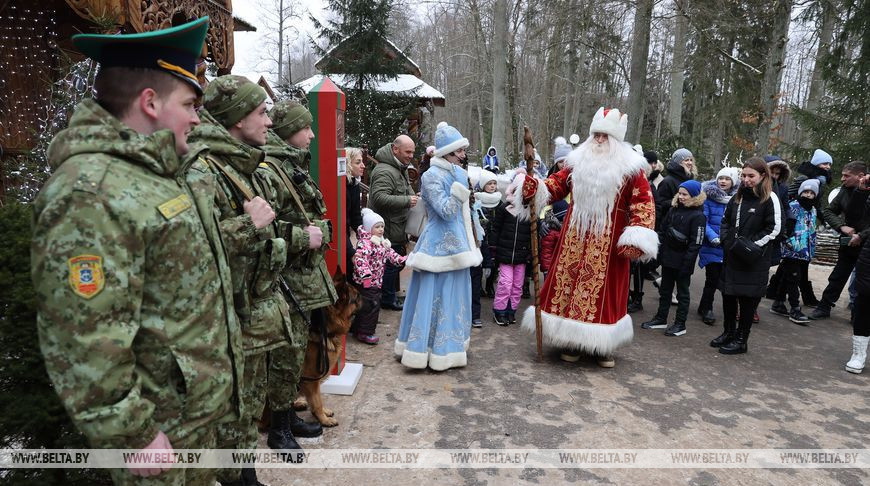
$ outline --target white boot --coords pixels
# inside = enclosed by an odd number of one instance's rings
[[[851,359],[845,366],[845,370],[852,373],[860,374],[864,367],[867,355],[868,342],[870,342],[870,337],[866,336],[853,336],[853,349]]]

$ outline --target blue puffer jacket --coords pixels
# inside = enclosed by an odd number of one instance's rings
[[[716,180],[707,181],[702,184],[702,190],[706,193],[707,197],[704,203],[703,210],[706,220],[705,238],[699,253],[699,267],[703,268],[709,263],[721,263],[723,260],[723,251],[721,246],[713,246],[711,242],[714,238],[719,238],[721,221],[728,203],[739,187],[739,183],[734,185],[728,193],[719,188]]]

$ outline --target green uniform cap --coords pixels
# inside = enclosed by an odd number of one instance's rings
[[[203,97],[203,106],[223,127],[230,127],[252,112],[266,99],[267,95],[263,88],[245,77],[236,75],[225,75],[217,78],[208,84]]]
[[[72,41],[75,47],[86,56],[95,60],[103,67],[119,67],[155,69],[169,73],[189,83],[201,95],[203,91],[195,75],[198,57],[199,59],[208,29],[208,16],[171,28],[134,34],[116,35],[94,34],[79,34],[72,37]]]
[[[312,124],[313,118],[310,112],[302,105],[296,101],[288,100],[277,102],[269,113],[271,119],[273,123],[272,129],[281,139],[286,140],[300,130]]]

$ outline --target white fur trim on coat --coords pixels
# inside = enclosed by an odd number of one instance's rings
[[[471,193],[469,189],[458,182],[454,182],[451,186],[451,195],[459,200],[464,203],[468,201]]]
[[[482,254],[477,246],[472,229],[472,222],[469,204],[461,203],[463,223],[466,233],[468,243],[471,249],[461,253],[451,255],[439,256],[428,255],[414,251],[408,257],[405,264],[413,269],[437,273],[445,272],[479,266],[482,262]],[[451,186],[451,193],[452,191],[455,186]],[[459,184],[454,181],[454,185]]]
[[[579,350],[597,356],[609,356],[619,347],[630,342],[633,337],[632,318],[627,314],[613,324],[589,323],[562,317],[541,311],[543,342],[548,345],[564,349]],[[535,306],[529,306],[523,314],[522,328],[531,333],[535,333]]]
[[[624,230],[617,243],[617,246],[632,246],[640,249],[643,253],[639,260],[645,262],[653,259],[657,257],[659,245],[659,240],[658,235],[654,230],[641,226],[627,226]]]
[[[397,340],[394,345],[394,355],[400,360],[401,364],[407,367],[417,369],[423,369],[428,367],[436,371],[441,371],[457,367],[463,367],[467,365],[467,350],[470,343],[470,339],[464,342],[464,351],[449,353],[445,355],[432,355],[431,349],[426,352],[414,352],[406,349],[406,342],[401,342]]]

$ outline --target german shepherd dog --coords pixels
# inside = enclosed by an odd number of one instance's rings
[[[329,376],[329,372],[335,367],[343,349],[343,338],[349,331],[354,315],[362,304],[362,299],[356,288],[347,282],[345,275],[339,270],[332,279],[338,296],[336,303],[323,309],[323,316],[327,332],[326,340],[329,371],[324,376],[322,368],[322,336],[315,328],[310,331],[302,372],[302,377],[299,388],[301,396],[292,404],[296,410],[303,410],[309,407],[312,413],[323,426],[335,426],[339,423],[333,416],[335,412],[323,406],[323,401],[320,391],[320,384]]]

